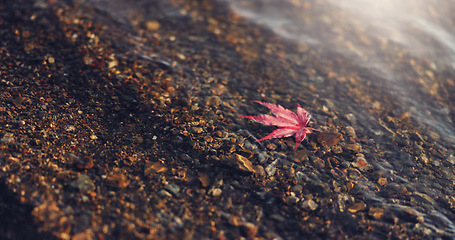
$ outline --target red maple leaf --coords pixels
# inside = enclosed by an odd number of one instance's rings
[[[254,120],[254,121],[268,125],[280,127],[280,128],[275,130],[267,136],[255,141],[262,141],[267,139],[288,137],[295,134],[296,145],[294,150],[295,152],[299,145],[305,138],[307,134],[313,131],[321,131],[313,128],[307,127],[307,125],[310,119],[310,114],[298,104],[297,111],[296,113],[279,105],[257,101],[252,101],[263,105],[270,109],[275,115],[266,115],[252,116],[238,115],[238,116]]]

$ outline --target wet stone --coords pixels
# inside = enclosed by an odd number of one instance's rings
[[[198,173],[198,178],[201,183],[203,187],[205,187],[209,186],[210,182],[210,178],[209,178],[208,174],[201,172]]]
[[[72,125],[68,125],[64,127],[64,130],[69,132],[74,131],[76,130],[75,126]]]
[[[224,161],[229,165],[237,169],[245,172],[249,172],[254,173],[254,171],[255,171],[252,163],[245,157],[239,154],[235,153],[235,154],[228,156],[230,157],[222,156],[222,160]]]
[[[10,156],[6,158],[6,162],[9,163],[19,163],[20,161],[20,159],[12,156]]]
[[[252,151],[256,149],[257,147],[257,146],[253,144],[249,141],[245,141],[244,144],[245,149]]]
[[[277,159],[275,160],[265,168],[265,170],[268,176],[272,176],[275,175],[277,165],[279,161],[279,159]]]
[[[180,136],[177,136],[173,137],[171,141],[174,145],[178,145],[183,143],[183,138]]]
[[[358,169],[352,168],[348,168],[347,171],[347,175],[349,178],[356,179],[360,178],[362,175],[362,174]]]
[[[77,159],[76,163],[76,167],[81,170],[86,170],[92,168],[94,164],[92,158],[88,156],[83,156],[85,157],[79,158]]]
[[[180,190],[180,186],[179,186],[175,184],[169,184],[167,185],[166,185],[164,189],[168,191],[170,193],[175,196],[178,196]]]
[[[317,180],[311,179],[308,182],[308,186],[311,191],[317,193],[321,193],[326,194],[330,192],[330,188],[328,184],[329,183],[322,182],[321,180]]]
[[[323,133],[319,133],[316,138],[317,142],[323,146],[333,146],[337,144],[338,144],[342,137],[342,134],[338,133],[334,133],[322,132]]]
[[[300,201],[300,199],[294,196],[288,196],[287,199],[288,203],[293,204],[294,204]]]
[[[216,131],[215,134],[216,137],[221,138],[226,138],[228,135],[228,133],[224,131]]]
[[[337,145],[333,146],[331,149],[332,153],[337,154],[339,154],[343,152],[343,150],[341,146]]]
[[[311,160],[314,166],[321,169],[325,167],[325,164],[324,160],[321,159],[317,157],[311,157]]]
[[[417,202],[431,204],[429,205],[434,205],[435,203],[435,201],[428,195],[423,193],[417,192],[413,192],[411,196],[411,198],[415,199]]]
[[[159,162],[146,161],[145,165],[144,174],[146,176],[147,176],[153,173],[163,173],[167,171],[168,169],[163,163]]]
[[[218,96],[210,96],[206,98],[205,103],[206,105],[214,108],[218,108],[219,106],[222,102],[221,98]]]
[[[275,220],[279,222],[283,222],[287,219],[281,215],[277,214],[272,214],[270,217]]]
[[[94,184],[88,175],[83,174],[79,174],[78,177],[69,184],[70,187],[78,190],[81,192],[91,191],[95,189],[95,185]]]
[[[202,127],[193,127],[191,128],[192,132],[199,134],[203,132],[204,131]]]
[[[313,211],[317,209],[318,208],[318,204],[314,201],[310,199],[308,200],[306,200],[301,203],[301,207],[306,210],[310,210]]]
[[[221,195],[222,194],[222,190],[219,188],[215,188],[211,193],[212,196],[217,197]]]
[[[355,115],[351,113],[347,114],[346,113],[345,117],[351,124],[355,124],[357,121],[357,119]]]
[[[297,151],[294,153],[294,157],[291,159],[295,162],[296,162],[300,163],[308,160],[308,152],[306,151]]]
[[[359,211],[362,211],[366,209],[366,206],[364,202],[359,202],[354,204],[346,210],[350,211],[348,212],[355,213]]]
[[[273,143],[268,143],[266,146],[266,148],[272,151],[276,149],[277,149],[277,145]]]
[[[266,174],[266,173],[263,166],[259,165],[258,165],[253,169],[255,169],[255,173],[260,177],[264,177]]]
[[[299,171],[299,172],[296,173],[296,179],[300,182],[304,183],[308,181],[309,179],[309,177],[304,173]]]
[[[246,235],[248,238],[249,239],[255,239],[256,236],[258,232],[258,227],[252,223],[248,222],[242,225],[242,230]]]
[[[1,139],[0,140],[1,143],[7,143],[5,144],[13,143],[15,142],[14,135],[13,133],[5,133]]]
[[[158,193],[159,196],[162,197],[171,197],[169,198],[173,197],[172,194],[167,191],[163,189],[161,189]]]
[[[370,209],[369,207],[369,211],[368,214],[377,220],[379,220],[383,218],[385,210],[381,208],[377,208],[371,207]]]
[[[345,129],[346,133],[348,137],[352,137],[354,138],[356,137],[356,133],[354,128],[350,126],[347,126]]]
[[[387,178],[379,178],[378,180],[378,184],[382,186],[386,185],[387,183]]]
[[[339,181],[346,179],[346,175],[343,170],[341,170],[338,168],[334,168],[330,170],[330,172],[335,179]]]
[[[180,156],[180,160],[187,162],[191,162],[193,161],[193,157],[192,159],[188,154],[183,154],[183,152]]]
[[[151,31],[155,31],[159,29],[160,27],[160,23],[158,21],[152,20],[151,21],[147,21],[145,24],[145,26],[147,29],[147,30]]]
[[[303,190],[303,186],[299,184],[295,185],[291,188],[291,190],[292,192],[297,193],[301,193]]]
[[[214,139],[210,136],[205,136],[204,139],[207,143],[211,143],[213,140]]]
[[[355,161],[351,164],[356,167],[361,171],[364,172],[369,170],[372,169],[372,165],[371,165],[367,162],[365,158],[361,157],[357,157]]]
[[[409,220],[410,221],[416,221],[422,223],[424,222],[424,214],[411,207],[402,205],[397,205],[398,208],[394,209],[396,211],[404,218]]]
[[[110,175],[106,178],[106,182],[108,186],[119,188],[126,188],[129,184],[129,182],[127,176],[123,174],[119,173],[115,173],[111,175]]]
[[[345,151],[351,152],[354,153],[358,153],[362,151],[362,148],[360,144],[346,144],[344,147]]]

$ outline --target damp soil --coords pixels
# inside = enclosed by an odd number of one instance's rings
[[[393,97],[366,83],[369,73],[351,64],[341,56],[324,53],[279,37],[265,26],[257,25],[232,12],[225,3],[210,0],[128,1],[31,1],[23,0],[0,2],[0,100],[0,233],[10,239],[145,239],[449,239],[455,236],[455,200],[453,192],[455,158],[453,146],[430,129],[417,124],[410,113],[395,102]],[[275,129],[236,116],[266,114],[268,110],[252,100],[276,103],[293,110],[300,104],[313,115],[310,126],[323,132],[310,135],[296,151],[294,137],[255,142]],[[384,47],[393,60],[402,63],[425,81],[437,81],[440,86],[434,94],[439,101],[454,102],[454,73],[449,70],[429,73],[425,71],[432,64],[416,59],[407,59],[393,45]],[[377,125],[366,124],[363,119],[369,119]]]

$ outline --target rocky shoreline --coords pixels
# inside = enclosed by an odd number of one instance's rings
[[[108,7],[100,1],[10,1],[0,3],[1,56],[0,109],[0,207],[2,211],[0,233],[8,239],[138,239],[448,239],[455,237],[455,229],[451,221],[455,215],[453,146],[435,132],[416,123],[414,116],[398,105],[393,97],[367,84],[360,68],[357,73],[341,56],[332,56],[333,62],[324,62],[320,51],[280,38],[265,27],[253,24],[231,11],[226,4],[211,0],[189,1],[114,1]],[[311,134],[294,153],[294,138],[254,141],[275,129],[236,116],[266,114],[268,109],[254,105],[253,99],[275,103],[295,111],[298,102],[313,115],[311,126],[324,132]],[[434,93],[443,102],[453,102],[453,70],[443,70],[432,73],[415,70],[445,87]],[[414,59],[414,69],[428,69],[431,64]],[[374,116],[375,126],[365,123]],[[396,48],[391,44],[385,51]]]

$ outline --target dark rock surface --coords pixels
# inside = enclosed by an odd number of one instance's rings
[[[455,236],[454,147],[450,141],[422,125],[388,93],[372,87],[364,81],[364,72],[343,59],[279,37],[265,27],[253,24],[231,11],[225,3],[208,0],[132,1],[23,0],[0,2],[0,192],[0,235],[8,239],[377,239],[450,239]],[[252,99],[280,104],[294,110],[298,102],[313,115],[310,126],[324,131],[312,135],[294,152],[294,138],[288,138],[254,142],[274,129],[237,117],[239,113],[251,115],[264,114],[267,110],[254,104]],[[437,81],[443,88],[427,96],[446,103],[453,113],[454,72],[448,68],[431,74],[426,73],[422,81]],[[397,64],[409,60],[391,43],[382,47]],[[429,66],[427,62],[414,59],[409,71],[418,75]]]

